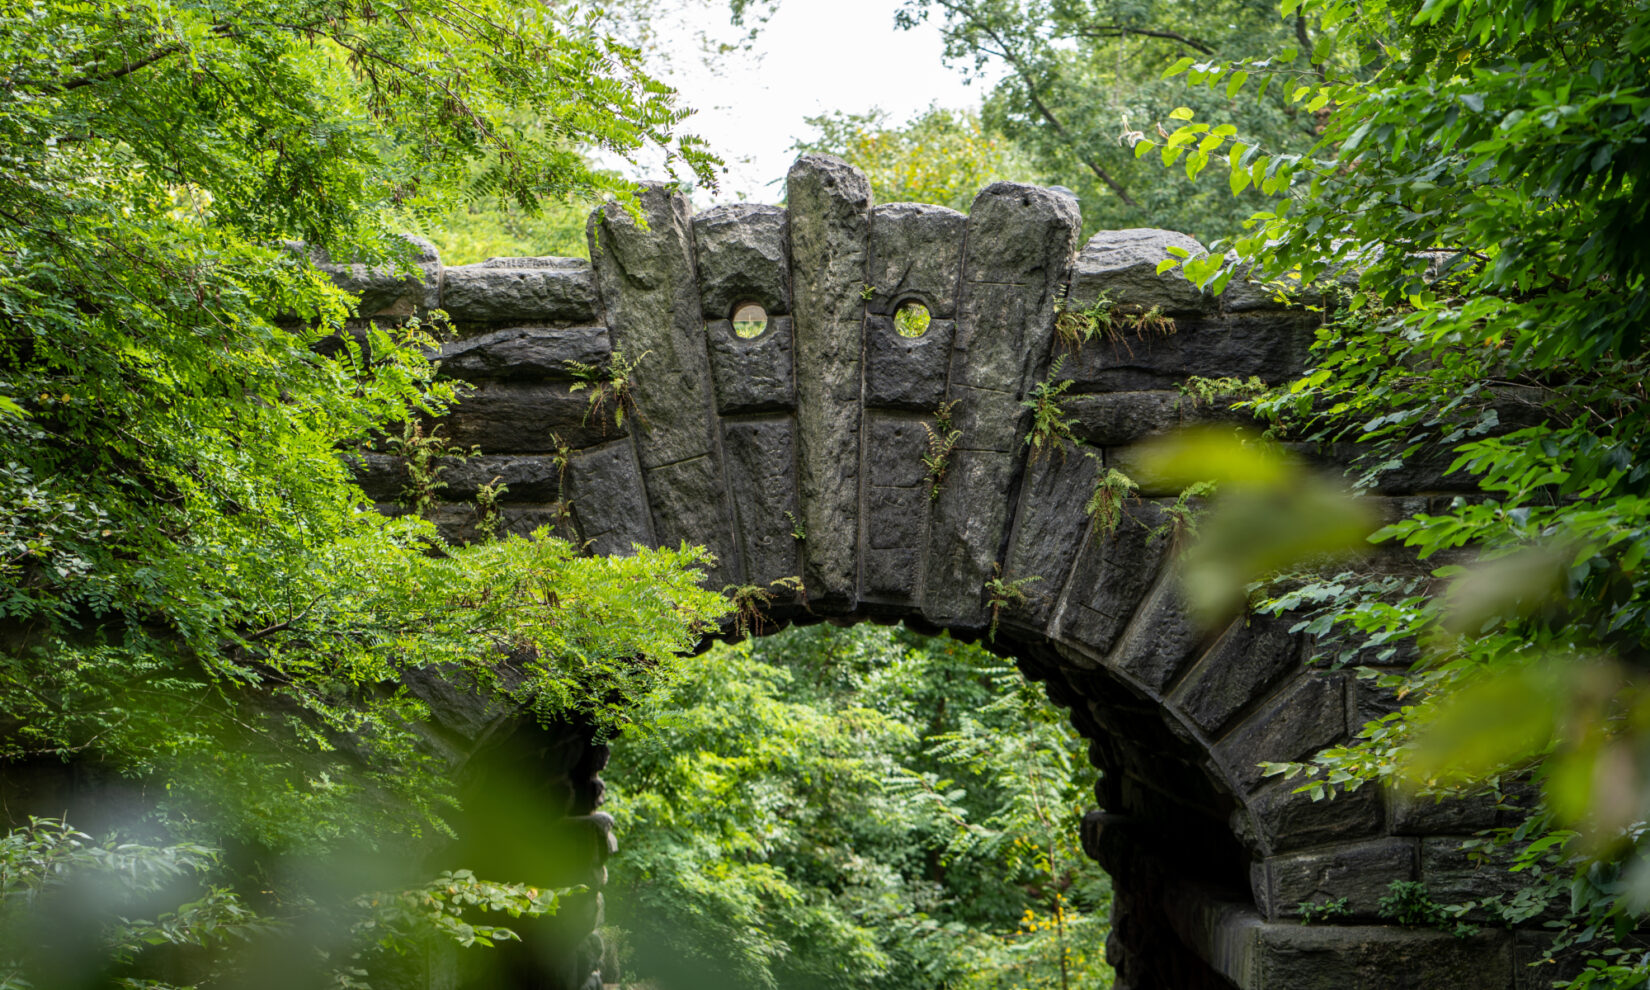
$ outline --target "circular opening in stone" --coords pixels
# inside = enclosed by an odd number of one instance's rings
[[[732,326],[737,337],[748,339],[755,338],[764,333],[768,325],[768,315],[761,305],[751,302],[744,302],[735,306],[731,318]]]
[[[926,306],[919,302],[912,300],[901,303],[894,316],[894,324],[897,332],[903,337],[912,338],[920,337],[927,332],[931,322],[931,315]]]

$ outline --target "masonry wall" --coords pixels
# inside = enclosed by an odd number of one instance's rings
[[[441,428],[454,443],[483,453],[448,465],[438,523],[458,540],[475,534],[474,492],[494,478],[508,485],[505,528],[522,534],[545,526],[602,554],[689,540],[717,554],[711,587],[801,577],[803,592],[781,592],[775,622],[886,620],[978,639],[991,621],[986,582],[1036,577],[1031,600],[1003,610],[994,643],[1071,712],[1101,772],[1084,844],[1117,878],[1117,929],[1110,952],[1123,988],[1508,988],[1521,985],[1536,933],[1492,929],[1470,940],[1379,925],[1375,906],[1392,880],[1420,880],[1442,901],[1493,891],[1500,874],[1455,853],[1460,838],[1495,821],[1495,808],[1397,802],[1373,787],[1317,804],[1259,773],[1259,762],[1298,759],[1341,740],[1394,702],[1346,673],[1306,666],[1309,646],[1278,622],[1248,617],[1212,634],[1194,627],[1181,604],[1161,523],[1176,490],[1144,474],[1137,455],[1141,441],[1188,423],[1234,418],[1229,402],[1198,402],[1183,388],[1192,377],[1285,381],[1302,370],[1319,316],[1277,306],[1262,287],[1238,282],[1216,301],[1157,265],[1170,246],[1202,251],[1190,237],[1161,230],[1102,231],[1079,248],[1076,201],[1051,190],[1001,183],[983,190],[967,215],[931,205],[874,205],[864,176],[834,157],[803,156],[788,175],[787,206],[727,205],[694,216],[685,198],[651,185],[640,196],[640,220],[611,205],[590,218],[591,261],[522,257],[448,268],[427,251],[420,278],[401,281],[360,270],[337,273],[363,296],[363,314],[393,317],[440,306],[457,336],[441,350],[442,372],[473,384]],[[1051,374],[1070,382],[1066,406],[1084,446],[1066,456],[1028,457],[1026,397]],[[1443,457],[1419,456],[1374,496],[1392,518],[1471,490],[1466,479],[1441,475]],[[1075,348],[1057,338],[1058,314],[1102,304],[1121,316],[1159,312],[1174,330],[1125,331]],[[623,423],[573,388],[577,366],[633,362],[634,408]],[[1122,525],[1106,533],[1082,509],[1101,473],[1114,466],[1143,484]],[[947,407],[961,435],[937,491],[923,464],[928,430]],[[362,486],[390,507],[407,480],[394,458],[368,453],[359,461]],[[1351,913],[1337,925],[1302,927],[1292,921],[1296,904],[1347,896]],[[933,319],[922,337],[900,336],[893,317],[906,302],[921,303]],[[766,310],[767,331],[740,338],[730,320],[746,303]],[[1332,464],[1348,451],[1311,449],[1302,454]]]

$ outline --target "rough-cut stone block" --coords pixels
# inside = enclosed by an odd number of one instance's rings
[[[410,481],[404,462],[401,458],[390,455],[367,452],[352,452],[344,455],[346,465],[352,470],[356,482],[367,496],[377,502],[392,503],[400,500]]]
[[[613,421],[611,404],[599,415],[590,411],[588,391],[572,392],[566,383],[531,384],[511,383],[484,383],[466,392],[447,416],[437,421],[448,440],[459,449],[479,448],[481,454],[553,453],[557,446],[553,434],[572,446],[580,449],[625,435],[628,425],[619,428]]]
[[[928,499],[926,490],[921,488],[892,488],[870,487],[867,494],[868,545],[874,549],[901,549],[916,550],[921,547],[924,537]]]
[[[922,421],[873,413],[869,424],[865,457],[868,482],[871,486],[904,488],[927,487],[927,469],[923,460],[926,453],[928,433]]]
[[[1168,548],[1168,536],[1155,533],[1165,520],[1161,508],[1152,502],[1127,503],[1115,531],[1085,542],[1066,592],[1058,627],[1061,638],[1082,643],[1094,655],[1103,656],[1110,651],[1152,585]]]
[[[524,327],[499,330],[442,345],[438,360],[442,376],[470,381],[493,380],[572,380],[575,376],[569,364],[604,365],[611,354],[611,345],[604,327],[583,327],[561,329]]]
[[[444,486],[440,495],[447,500],[473,501],[481,487],[493,483],[505,486],[504,500],[513,503],[549,503],[561,498],[561,469],[554,457],[546,455],[484,455],[460,459],[442,459],[440,480]]]
[[[788,171],[787,186],[798,399],[798,434],[801,502],[808,536],[805,545],[805,580],[811,605],[817,609],[851,608],[857,583],[856,555],[859,533],[859,453],[861,410],[861,348],[864,307],[860,292],[865,278],[871,192],[864,175],[835,156],[804,154]]]
[[[569,259],[549,259],[545,267],[501,267],[491,263],[446,268],[441,299],[442,307],[455,323],[521,322],[587,325],[596,321],[595,289],[589,265]]]
[[[1239,792],[1252,791],[1262,778],[1261,762],[1281,762],[1299,759],[1344,737],[1346,730],[1344,680],[1341,676],[1306,673],[1300,677],[1259,708],[1212,750],[1215,759],[1222,765]]]
[[[912,298],[927,306],[933,319],[950,319],[955,312],[957,284],[968,217],[945,207],[907,203],[879,205],[872,212],[867,282],[874,290],[867,306],[870,313],[890,315],[901,302]]]
[[[799,508],[796,496],[794,423],[789,418],[724,424],[724,446],[730,491],[745,560],[746,581],[767,587],[773,580],[800,575],[800,547],[792,532]]]
[[[582,538],[592,542],[591,549],[598,554],[627,554],[634,544],[655,545],[647,500],[632,445],[628,440],[610,443],[597,448],[575,452],[570,459],[564,489]]]
[[[716,320],[705,325],[718,410],[722,415],[795,409],[796,400],[791,317],[770,317],[769,327],[761,336],[747,339],[739,337],[728,320]]]
[[[1147,330],[1139,334],[1127,330],[1117,340],[1099,340],[1088,344],[1064,363],[1061,376],[1073,379],[1079,392],[1136,391],[1173,389],[1190,376],[1247,379],[1252,376],[1274,385],[1297,375],[1304,366],[1318,316],[1311,313],[1272,313],[1243,317],[1215,318],[1180,317],[1175,320],[1175,331],[1168,333]]]
[[[1441,834],[1463,835],[1516,822],[1534,803],[1535,794],[1507,793],[1500,797],[1488,792],[1460,798],[1437,798],[1395,790],[1388,796],[1391,807],[1391,828],[1394,833],[1414,835]]]
[[[886,549],[868,548],[864,553],[864,581],[866,594],[880,600],[910,601],[918,589],[921,569],[921,555],[919,550],[902,548]]]
[[[1173,258],[1167,248],[1174,247],[1190,252],[1194,256],[1207,253],[1204,247],[1193,238],[1176,232],[1152,228],[1099,231],[1084,245],[1077,258],[1072,275],[1068,308],[1083,309],[1091,306],[1103,295],[1114,305],[1141,311],[1159,307],[1168,312],[1195,312],[1205,308],[1208,302],[1200,289],[1187,280],[1178,267],[1159,275],[1156,270],[1159,262]]]
[[[1498,853],[1483,849],[1472,851],[1463,848],[1466,836],[1433,836],[1420,839],[1420,877],[1430,898],[1440,904],[1453,904],[1495,896],[1509,897],[1526,885],[1528,877],[1510,871],[1512,857],[1505,851]],[[1484,911],[1474,911],[1468,916],[1473,920],[1485,920]]]
[[[647,226],[613,203],[592,214],[589,227],[596,280],[615,353],[637,363],[632,376],[632,395],[639,413],[635,427],[637,452],[645,470],[712,454],[715,440],[711,419],[711,374],[695,274],[689,203],[685,198],[653,183],[643,187],[638,202]]]
[[[1300,904],[1320,904],[1346,898],[1349,917],[1370,920],[1377,918],[1379,901],[1388,895],[1389,883],[1414,880],[1417,872],[1417,849],[1414,839],[1389,838],[1367,840],[1268,857],[1251,866],[1252,890],[1261,913],[1270,920],[1287,920],[1297,917]]]
[[[1171,569],[1157,584],[1137,610],[1105,662],[1107,666],[1123,674],[1154,696],[1160,696],[1180,673],[1199,655],[1208,637],[1192,619],[1184,601],[1177,575]]]
[[[708,570],[707,586],[714,588],[741,583],[741,568],[732,531],[731,510],[726,499],[727,481],[717,460],[707,455],[646,470],[644,475],[653,521],[653,530],[661,546],[674,546],[684,543],[706,546],[718,562]]]
[[[1464,940],[1443,932],[1383,926],[1309,926],[1274,924],[1261,926],[1256,934],[1249,979],[1238,984],[1246,990],[1377,990],[1439,990],[1468,987],[1495,990],[1512,987],[1515,978],[1511,932],[1489,930]]]
[[[949,398],[957,402],[951,411],[954,428],[962,432],[958,445],[981,450],[990,450],[1021,455],[1029,451],[1022,428],[1029,425],[1030,414],[1015,392],[971,386],[952,381]]]
[[[1249,798],[1246,811],[1234,813],[1234,830],[1250,847],[1274,853],[1378,835],[1384,831],[1385,811],[1379,787],[1367,786],[1351,792],[1342,792],[1329,799],[1313,801],[1308,794],[1296,792],[1297,781],[1274,781]]]
[[[871,315],[865,319],[865,402],[867,406],[896,407],[932,412],[945,398],[947,369],[950,359],[955,325],[951,320],[934,319],[923,336],[912,338],[901,336],[896,330],[891,317]]]
[[[1008,496],[1016,465],[1014,455],[991,451],[953,450],[952,463],[932,508],[925,576],[924,616],[936,624],[979,627],[986,623],[985,583],[993,577],[1000,543],[1007,526],[1009,514]],[[1031,587],[1027,593],[1041,593],[1041,588]]]
[[[1031,576],[1040,576],[1037,588],[1041,593],[1027,606],[1013,610],[1013,617],[1039,626],[1047,623],[1090,524],[1084,510],[1099,470],[1098,459],[1070,452],[1066,456],[1048,455],[1028,464],[1017,514],[1012,527],[1005,573],[1011,580]]]
[[[754,204],[732,204],[714,207],[694,217],[693,224],[702,310],[708,320],[731,319],[736,306],[748,302],[763,306],[770,318],[791,312],[788,233],[786,212],[783,207]]]
[[[409,235],[402,235],[412,248],[403,262],[371,267],[361,264],[333,264],[324,252],[312,249],[311,256],[318,268],[327,273],[336,285],[358,296],[357,311],[361,317],[401,318],[439,308],[443,269],[435,246],[425,239]]]
[[[443,539],[450,543],[465,544],[477,542],[489,536],[529,536],[540,530],[547,530],[553,535],[570,540],[577,540],[578,536],[563,505],[559,503],[528,505],[516,504],[501,506],[495,529],[483,532],[481,513],[474,503],[441,503],[426,514]]]
[[[1189,671],[1168,700],[1187,718],[1210,736],[1218,735],[1235,717],[1268,692],[1275,683],[1301,667],[1299,642],[1288,634],[1286,623],[1259,616],[1244,616],[1233,622],[1206,655]]]

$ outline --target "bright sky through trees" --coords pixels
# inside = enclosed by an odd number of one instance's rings
[[[895,29],[893,19],[899,0],[795,0],[782,4],[758,34],[752,49],[704,59],[701,55],[703,39],[735,41],[742,32],[729,24],[726,3],[688,4],[665,15],[655,28],[664,63],[657,68],[696,110],[686,129],[703,136],[728,165],[716,203],[748,199],[768,203],[782,198],[782,180],[793,158],[792,143],[813,133],[803,118],[833,111],[864,112],[879,106],[899,123],[935,103],[948,108],[977,108],[995,76],[969,84],[962,72],[942,64],[942,43],[936,26],[926,24],[908,32]]]

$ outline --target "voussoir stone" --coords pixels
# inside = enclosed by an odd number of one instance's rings
[[[1197,312],[1207,308],[1208,301],[1201,289],[1186,279],[1178,266],[1159,275],[1158,263],[1176,258],[1168,248],[1182,249],[1194,257],[1207,253],[1202,244],[1186,234],[1154,228],[1098,231],[1083,247],[1075,261],[1067,308],[1082,309],[1091,306],[1103,296],[1113,305],[1143,312],[1159,306],[1166,312]]]
[[[888,316],[903,301],[913,299],[927,306],[932,318],[949,319],[955,314],[957,286],[968,216],[945,207],[907,203],[878,205],[872,212],[869,262],[866,281],[873,291],[866,307],[870,312]]]
[[[770,318],[791,312],[787,210],[777,206],[753,204],[732,204],[712,208],[692,218],[702,307],[707,320],[731,319],[735,307],[750,301],[764,307]]]

